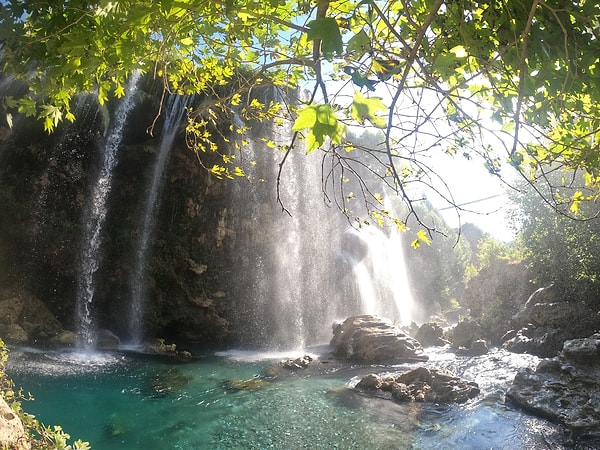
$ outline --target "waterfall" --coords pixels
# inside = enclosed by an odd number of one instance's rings
[[[347,230],[349,246],[342,253],[352,268],[357,292],[360,298],[362,313],[373,314],[388,318],[400,325],[409,325],[413,319],[415,306],[407,276],[403,249],[400,232],[396,229],[386,230],[370,225],[358,229],[352,228]]]
[[[147,285],[145,277],[147,270],[147,263],[150,243],[154,234],[157,212],[160,206],[159,194],[162,188],[165,171],[167,167],[168,158],[175,138],[183,117],[188,101],[187,97],[176,95],[170,95],[166,107],[165,120],[163,126],[160,145],[146,199],[144,204],[140,227],[141,230],[136,248],[131,286],[130,321],[131,345],[138,346],[143,342],[143,325],[144,303],[147,292]]]
[[[129,114],[135,103],[134,96],[140,76],[140,72],[135,72],[129,81],[125,95],[118,107],[111,122],[105,142],[102,164],[99,174],[94,184],[84,217],[85,230],[82,242],[80,270],[77,289],[77,308],[78,330],[81,345],[87,349],[93,348],[96,342],[96,332],[92,308],[96,286],[94,278],[99,266],[101,257],[100,250],[103,229],[107,211],[107,201],[111,188],[113,172],[117,162],[118,152],[121,142],[125,125]]]
[[[292,149],[284,165],[281,180],[281,199],[289,214],[277,204],[275,184],[283,154],[264,144],[260,138],[243,148],[245,153],[252,161],[245,168],[249,184],[239,183],[232,193],[232,208],[240,218],[229,227],[235,230],[235,243],[232,258],[238,285],[235,296],[243,299],[235,320],[241,345],[274,349],[297,349],[330,341],[332,324],[351,315],[371,313],[380,315],[403,325],[411,322],[412,299],[405,272],[401,235],[387,232],[374,225],[359,230],[349,229],[347,220],[336,208],[328,204],[322,190],[322,155],[319,151],[306,155],[302,145]],[[271,130],[273,140],[283,146],[291,141],[291,133],[274,125]]]

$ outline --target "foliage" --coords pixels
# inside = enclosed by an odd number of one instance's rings
[[[569,217],[555,213],[551,206],[535,197],[525,186],[521,186],[521,191],[513,193],[513,200],[516,205],[514,215],[515,226],[520,228],[520,236],[526,257],[535,275],[537,284],[544,286],[553,282],[564,288],[574,296],[581,298],[597,298],[600,293],[599,275],[600,271],[600,219],[596,217],[586,220],[573,220]],[[553,172],[551,176],[558,179],[555,184],[560,186],[554,195],[573,189],[569,186],[561,186],[562,173]],[[590,213],[594,205],[586,204],[581,207]]]
[[[414,251],[414,247],[405,250],[407,262],[407,270],[410,276],[413,293],[419,304],[434,314],[439,307],[443,312],[457,308],[457,299],[461,298],[465,287],[464,278],[465,271],[471,258],[471,250],[465,240],[459,239],[456,231],[451,229],[437,210],[428,202],[415,206],[423,219],[430,227],[435,227],[436,231],[445,235],[444,239],[434,239],[429,245],[420,247],[418,251]],[[413,225],[413,221],[409,220],[408,225]]]
[[[522,260],[524,256],[523,251],[520,246],[520,241],[516,241],[511,243],[507,243],[499,241],[486,234],[477,244],[477,246],[474,250],[474,258],[467,268],[466,273],[466,282],[483,269],[488,269],[495,270],[499,264],[503,264],[507,262]]]
[[[450,189],[437,175],[431,163],[436,154],[446,153],[459,158],[478,159],[491,173],[504,176],[503,162],[509,162],[527,181],[548,181],[538,169],[549,162],[583,171],[589,192],[577,191],[567,198],[546,197],[554,205],[577,213],[581,201],[597,198],[600,182],[600,159],[597,147],[600,136],[600,54],[598,50],[600,27],[600,4],[594,0],[580,0],[566,4],[559,0],[349,0],[345,1],[239,0],[188,0],[149,2],[143,0],[42,2],[29,0],[4,3],[0,12],[0,37],[4,75],[17,77],[30,88],[26,95],[2,98],[9,123],[16,112],[40,118],[49,132],[62,120],[75,120],[71,105],[77,92],[95,92],[100,104],[124,94],[127,78],[138,70],[162,80],[166,91],[203,94],[209,99],[189,113],[188,142],[199,153],[217,149],[208,127],[220,116],[238,117],[231,130],[243,137],[236,147],[243,149],[250,120],[269,121],[295,120],[295,136],[284,146],[275,145],[271,136],[263,137],[268,147],[283,150],[282,166],[287,152],[293,151],[299,135],[307,139],[309,153],[320,147],[335,163],[326,178],[351,174],[359,162],[343,140],[347,129],[354,125],[384,129],[383,149],[363,149],[376,153],[380,167],[371,167],[406,206],[406,217],[420,218],[413,205],[424,186],[437,192],[448,204],[455,205]],[[221,177],[243,176],[232,157],[224,155],[222,164],[206,166],[209,171]],[[271,102],[258,100],[252,93],[265,83],[276,87],[286,94]],[[282,99],[291,98],[287,88],[300,89],[308,87],[309,94],[282,107]],[[391,222],[399,222],[374,201],[375,212]]]
[[[60,426],[54,426],[52,427],[41,425],[35,417],[25,412],[22,408],[22,401],[27,400],[33,400],[30,394],[25,395],[22,389],[15,390],[14,382],[9,378],[5,372],[5,366],[8,358],[9,350],[0,338],[0,395],[18,416],[22,422],[28,435],[31,439],[32,448],[40,450],[88,450],[91,448],[89,444],[80,440],[74,441],[72,445],[68,443],[70,435],[64,432]]]

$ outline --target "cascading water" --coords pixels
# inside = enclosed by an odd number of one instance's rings
[[[399,231],[395,229],[386,231],[372,226],[368,226],[360,228],[351,228],[346,231],[348,238],[348,244],[343,251],[343,255],[352,268],[358,292],[360,296],[362,313],[373,314],[388,318],[401,325],[410,325],[414,315],[414,302],[407,276],[403,248]]]
[[[155,228],[156,213],[160,206],[160,199],[159,194],[162,188],[164,176],[170,152],[185,111],[188,101],[187,97],[173,95],[168,98],[159,151],[155,164],[150,184],[145,201],[140,228],[141,232],[136,247],[133,275],[131,281],[130,323],[131,345],[138,346],[143,342],[143,326],[144,302],[147,292],[146,275],[149,247]]]
[[[278,205],[275,195],[275,185],[282,154],[255,143],[243,150],[254,159],[245,169],[252,186],[238,185],[232,196],[233,210],[246,215],[230,226],[237,231],[234,251],[235,277],[238,284],[238,294],[247,306],[235,312],[241,344],[273,349],[296,349],[329,341],[333,322],[355,314],[374,313],[393,320],[400,324],[410,324],[413,305],[406,277],[400,236],[394,232],[388,234],[374,226],[359,230],[349,229],[346,218],[324,201],[322,189],[322,162],[317,151],[307,156],[300,146],[292,149],[283,167],[280,197],[289,214]],[[291,133],[279,130],[273,125],[273,139],[283,146],[291,141]]]
[[[140,72],[135,72],[129,80],[125,95],[117,109],[111,123],[105,143],[102,165],[97,179],[94,184],[84,217],[85,231],[82,242],[80,271],[78,281],[77,298],[77,314],[80,343],[85,349],[92,349],[96,342],[95,326],[92,311],[95,289],[95,276],[100,263],[100,249],[103,229],[107,211],[107,200],[111,189],[112,177],[118,158],[118,153],[128,115],[134,105],[134,96],[140,76]]]

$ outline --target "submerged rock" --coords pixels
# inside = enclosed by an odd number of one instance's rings
[[[356,384],[355,389],[371,394],[382,396],[391,395],[391,398],[399,402],[415,402],[452,403],[463,403],[479,395],[480,389],[476,383],[464,380],[456,376],[447,370],[419,367],[400,374],[388,375],[384,377],[376,374],[370,374],[364,377]]]
[[[542,360],[535,370],[523,369],[518,372],[511,387],[505,396],[524,409],[540,416],[565,425],[573,430],[590,434],[600,434],[600,333],[587,338],[566,341],[560,354],[554,358]]]
[[[388,320],[374,315],[361,315],[350,317],[340,324],[336,325],[333,331],[333,337],[330,343],[336,356],[345,359],[368,364],[375,363],[394,363],[410,361],[425,361],[429,359],[424,353],[423,348],[417,340],[406,334]]]
[[[231,390],[251,390],[271,385],[272,382],[262,379],[256,378],[247,380],[231,379],[226,381],[225,384],[226,389]]]
[[[153,397],[161,397],[183,389],[193,378],[191,375],[184,373],[176,368],[171,368],[155,374],[153,378],[149,380],[148,387]]]

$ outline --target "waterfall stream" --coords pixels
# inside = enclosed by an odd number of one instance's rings
[[[152,176],[143,208],[143,214],[140,226],[140,233],[135,254],[133,274],[131,281],[130,323],[131,345],[138,346],[143,342],[143,325],[144,303],[147,292],[146,275],[149,252],[149,245],[155,229],[156,215],[160,205],[160,194],[170,152],[185,111],[188,100],[187,96],[171,95],[168,100],[166,106],[165,118],[159,150],[153,170]]]
[[[105,143],[101,169],[95,182],[86,209],[84,216],[85,231],[82,241],[80,271],[78,279],[77,298],[77,314],[80,345],[87,349],[93,348],[96,342],[96,333],[93,312],[93,303],[95,291],[95,275],[99,267],[101,258],[100,251],[102,236],[107,210],[107,200],[111,190],[113,172],[118,160],[118,152],[129,113],[135,104],[134,96],[140,76],[140,72],[135,72],[129,81],[125,95],[117,109],[111,123]]]
[[[350,227],[346,218],[328,202],[322,190],[323,162],[319,151],[307,155],[301,146],[296,146],[288,155],[281,174],[280,197],[286,212],[277,202],[275,186],[282,154],[258,141],[244,149],[254,158],[245,169],[250,185],[237,186],[232,195],[233,210],[244,210],[246,217],[230,226],[236,230],[235,262],[239,296],[244,299],[245,305],[238,313],[236,329],[240,330],[242,345],[273,349],[297,349],[329,341],[332,323],[355,314],[378,314],[402,325],[410,324],[414,307],[405,269],[401,236],[373,225],[357,229]],[[292,137],[283,128],[272,125],[273,140],[282,145],[289,143]]]

